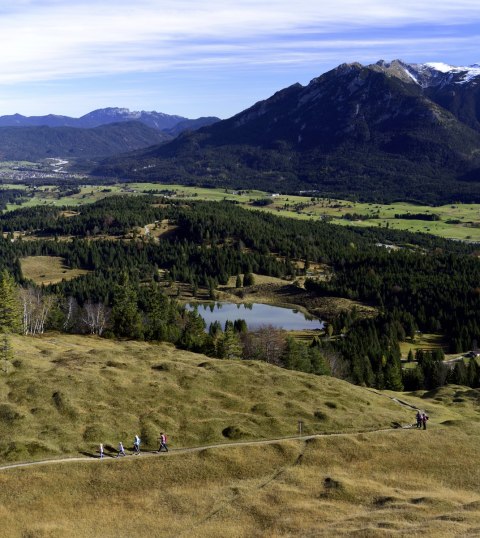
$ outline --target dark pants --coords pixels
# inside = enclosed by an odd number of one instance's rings
[[[168,449],[165,443],[161,443],[159,448],[158,452],[161,452],[162,448],[167,452],[168,452]]]

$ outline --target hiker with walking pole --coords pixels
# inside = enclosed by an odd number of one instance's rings
[[[162,431],[160,434],[159,442],[160,440],[160,445],[158,451],[159,452],[161,452],[163,448],[166,452],[168,452],[167,441],[167,437]]]

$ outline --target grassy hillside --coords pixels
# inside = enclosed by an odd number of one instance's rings
[[[477,492],[479,473],[476,465],[467,474],[463,461],[451,456],[457,452],[456,443],[465,439],[444,439],[444,432],[421,433],[410,430],[381,436],[372,434],[349,438],[335,437],[318,439],[307,443],[289,442],[270,446],[220,449],[191,454],[82,464],[77,463],[3,472],[0,496],[3,510],[2,520],[10,535],[43,536],[157,536],[243,536],[449,536],[472,535],[480,520],[480,497]],[[474,460],[479,456],[478,450],[469,444],[464,457]]]
[[[181,447],[209,444],[214,442],[282,437],[296,435],[299,420],[303,421],[304,433],[369,430],[389,426],[393,422],[412,421],[411,414],[385,398],[333,378],[312,376],[280,369],[261,362],[216,360],[178,350],[167,344],[154,345],[137,342],[117,342],[91,337],[55,335],[38,338],[16,337],[14,341],[15,359],[7,374],[3,373],[0,378],[0,457],[3,461],[26,460],[65,454],[94,453],[101,442],[114,449],[120,440],[130,447],[134,435],[139,432],[145,449],[155,449],[160,431],[168,432],[174,447]]]
[[[15,362],[0,378],[0,450],[2,466],[16,460],[32,460],[48,457],[94,455],[99,441],[106,443],[108,457],[120,439],[128,446],[135,433],[142,435],[145,450],[154,450],[160,429],[170,435],[170,454],[77,462],[51,463],[33,467],[0,469],[0,509],[4,536],[54,537],[168,536],[250,537],[307,536],[440,536],[473,535],[480,526],[480,518],[478,422],[480,391],[454,387],[412,394],[378,393],[331,378],[311,376],[256,362],[215,360],[176,350],[170,346],[51,334],[41,338],[15,337]],[[391,400],[393,396],[428,411],[431,419],[427,431],[392,429],[392,423],[412,423],[414,411]],[[232,446],[238,440],[252,441],[296,435],[298,419],[303,421],[305,433],[340,433],[306,440],[285,440],[262,445]],[[180,448],[221,442],[227,446],[186,452]]]

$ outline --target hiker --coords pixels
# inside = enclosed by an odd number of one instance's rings
[[[125,449],[124,451],[123,443],[121,442],[119,442],[117,458],[121,456],[126,456]]]
[[[416,414],[416,425],[417,429],[421,428],[422,426],[422,414],[419,409]]]
[[[426,414],[427,413],[423,413],[422,418],[423,429],[426,430],[427,428],[427,422],[429,418]]]
[[[100,459],[103,459],[104,455],[104,450],[103,443],[100,443],[99,447]]]
[[[140,443],[141,441],[138,435],[135,435],[135,437],[133,445],[133,449],[134,455],[139,455],[140,453]]]
[[[168,452],[167,442],[167,438],[165,434],[162,432],[161,431],[159,441],[160,439],[160,445],[158,451],[159,452],[161,452],[162,448],[167,452]]]

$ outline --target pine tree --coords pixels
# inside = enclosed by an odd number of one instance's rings
[[[8,333],[5,332],[0,335],[0,361],[2,369],[5,373],[8,372],[8,367],[9,363],[13,360],[13,355],[14,357],[10,336]]]
[[[222,338],[219,343],[218,350],[221,358],[230,359],[241,358],[242,354],[242,349],[240,341],[239,334],[234,330],[233,325],[229,324],[226,328]]]
[[[249,272],[244,275],[243,285],[246,286],[251,286],[255,284],[255,282],[254,275],[250,272]]]
[[[21,323],[20,308],[15,282],[12,276],[4,269],[0,274],[0,331],[13,332],[20,332]]]
[[[127,274],[123,272],[119,284],[115,287],[113,305],[111,317],[112,323],[112,328],[115,335],[121,337],[138,338],[142,337],[142,326],[140,313],[138,309],[137,296],[136,291],[130,282]]]

